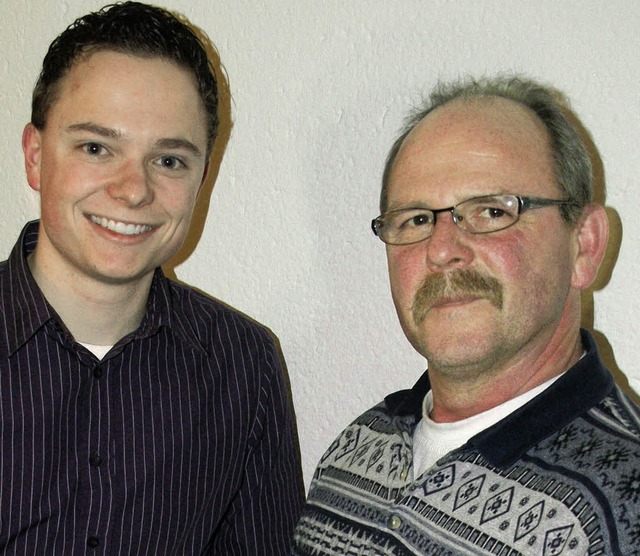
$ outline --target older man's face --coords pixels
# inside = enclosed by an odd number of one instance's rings
[[[547,207],[525,212],[515,226],[490,234],[470,235],[457,228],[448,213],[440,214],[432,237],[419,243],[402,246],[386,246],[393,299],[405,334],[417,350],[428,359],[430,368],[453,373],[496,369],[548,342],[560,327],[573,327],[578,297],[571,287],[575,250],[574,231],[562,219],[558,207]],[[499,193],[560,199],[563,195],[555,183],[549,139],[543,126],[529,110],[509,100],[493,98],[467,103],[455,101],[434,111],[414,129],[404,142],[391,173],[389,184],[388,210],[419,206],[436,209],[451,206],[472,197]]]

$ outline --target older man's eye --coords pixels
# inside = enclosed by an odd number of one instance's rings
[[[428,213],[417,213],[415,214],[407,215],[400,221],[399,228],[414,228],[429,225],[433,222],[433,217]]]
[[[485,207],[480,211],[479,216],[484,218],[491,219],[498,219],[508,215],[507,211],[502,208],[496,207]]]
[[[517,220],[518,216],[517,206],[512,207],[495,201],[486,201],[478,204],[466,206],[463,212],[466,219],[466,229],[479,233],[491,232],[499,230],[509,226]]]

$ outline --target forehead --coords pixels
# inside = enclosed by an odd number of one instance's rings
[[[394,202],[394,198],[422,194],[426,191],[440,197],[448,196],[452,204],[470,196],[497,193],[543,194],[543,191],[509,190],[509,187],[536,187],[535,182],[544,187],[555,187],[554,168],[549,136],[545,127],[533,111],[513,101],[495,97],[471,100],[454,100],[428,114],[406,137],[399,151],[390,174],[389,185],[389,209]]]
[[[69,69],[60,79],[60,88],[70,93],[69,86],[77,87],[79,83],[90,82],[101,80],[111,83],[122,85],[122,81],[115,81],[125,76],[131,82],[147,77],[150,73],[155,75],[157,82],[155,89],[160,89],[173,80],[176,80],[176,87],[185,87],[195,94],[199,94],[195,76],[191,70],[179,65],[171,60],[156,56],[148,56],[103,48],[95,48],[79,54],[73,61]],[[169,90],[173,87],[165,87]]]
[[[170,61],[156,57],[144,57],[106,50],[102,50],[80,57],[60,81],[56,97],[49,110],[47,126],[52,125],[61,129],[77,123],[91,123],[116,130],[123,135],[152,139],[160,137],[183,136],[194,142],[205,151],[207,142],[207,114],[194,77],[191,72]]]

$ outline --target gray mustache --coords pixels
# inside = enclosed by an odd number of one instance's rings
[[[416,293],[412,307],[413,321],[420,325],[429,309],[441,299],[457,296],[471,296],[488,299],[497,309],[502,309],[503,299],[503,288],[500,282],[495,278],[483,275],[476,270],[468,269],[454,270],[446,274],[442,273],[433,274],[426,277]]]

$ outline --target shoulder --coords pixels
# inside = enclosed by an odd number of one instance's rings
[[[5,296],[7,295],[6,291],[10,290],[9,280],[7,276],[7,260],[3,261],[0,261],[0,322],[4,321],[6,317],[7,311]]]
[[[0,280],[3,280],[5,275],[8,276],[8,270],[9,266],[8,264],[8,260],[2,260],[4,261],[0,261]]]
[[[220,320],[227,321],[241,328],[253,330],[260,332],[267,332],[267,327],[247,315],[225,303],[191,286],[182,284],[169,280],[169,285],[173,307],[180,306],[184,311],[189,313],[194,317],[212,321],[216,321]]]
[[[606,433],[616,435],[623,441],[640,446],[640,408],[620,387],[616,385],[612,392],[601,400],[600,402],[589,411],[589,415],[593,421],[594,425]]]
[[[182,328],[186,334],[196,340],[210,353],[212,349],[218,357],[234,357],[238,350],[249,357],[254,354],[264,360],[265,357],[271,359],[275,353],[275,337],[267,327],[228,305],[190,286],[168,280],[168,288],[174,324]]]
[[[411,431],[415,423],[415,418],[406,416],[395,416],[389,412],[385,402],[380,402],[357,417],[339,434],[326,451],[320,461],[316,474],[321,473],[329,467],[346,469],[354,466],[359,467],[363,461],[368,460],[372,457],[381,463],[385,461],[389,462],[408,449],[405,442],[407,432]]]

